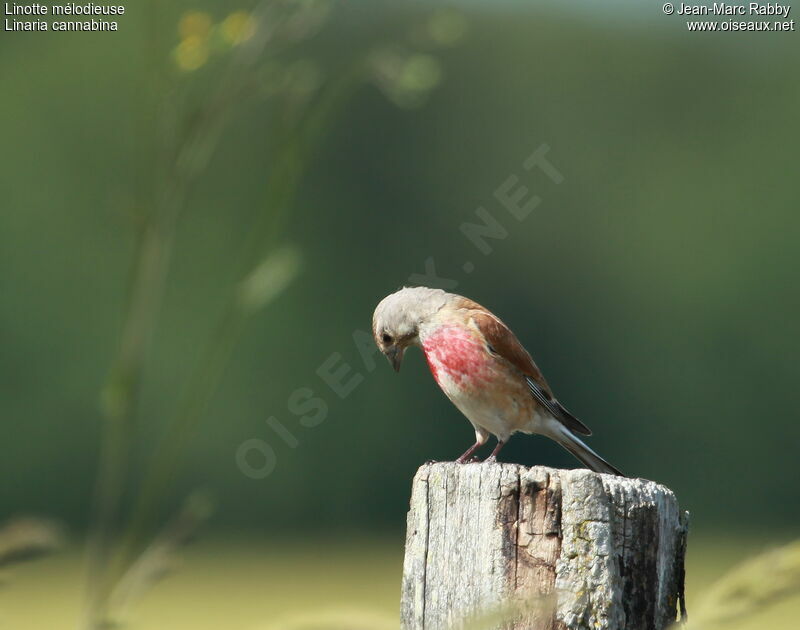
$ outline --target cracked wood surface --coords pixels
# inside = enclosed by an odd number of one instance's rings
[[[670,489],[654,482],[599,474],[586,470],[562,470],[506,464],[474,464],[437,463],[423,465],[414,477],[408,523],[401,600],[402,627],[407,630],[441,630],[465,627],[465,619],[494,611],[494,619],[479,626],[512,630],[661,630],[674,621],[683,586],[683,564],[688,520]]]

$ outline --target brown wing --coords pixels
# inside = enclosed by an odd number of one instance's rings
[[[512,332],[502,321],[487,310],[473,301],[463,298],[459,307],[470,311],[469,316],[486,341],[489,351],[505,359],[521,372],[525,377],[532,395],[544,408],[571,430],[586,435],[591,435],[591,430],[567,410],[555,399],[549,386],[530,355]]]

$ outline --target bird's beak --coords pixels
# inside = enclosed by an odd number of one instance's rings
[[[403,349],[396,345],[386,350],[385,354],[390,363],[396,372],[399,372],[404,352]]]

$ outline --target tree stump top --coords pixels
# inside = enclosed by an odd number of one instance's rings
[[[466,618],[507,607],[510,601],[519,603],[513,614],[492,627],[514,629],[661,630],[674,621],[683,590],[684,558],[688,520],[670,489],[654,482],[600,474],[585,470],[567,470],[494,463],[475,464],[435,463],[422,466],[414,478],[407,533],[401,608],[403,628],[418,630],[436,630],[462,627]],[[552,604],[523,610],[523,603],[540,601],[548,595]]]

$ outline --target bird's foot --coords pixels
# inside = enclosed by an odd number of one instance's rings
[[[497,458],[495,455],[491,455],[485,459],[484,462],[485,463],[495,463],[497,462]]]
[[[481,461],[478,457],[462,458],[461,457],[456,460],[456,463],[461,464],[480,463]]]

